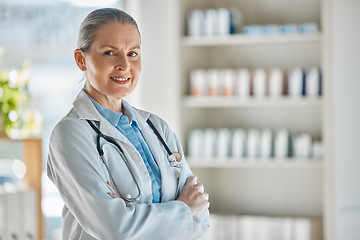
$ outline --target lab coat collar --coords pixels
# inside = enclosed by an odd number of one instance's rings
[[[100,121],[100,114],[92,103],[84,89],[82,89],[79,93],[74,102],[73,103],[74,108],[80,120],[81,119],[85,119],[95,121]]]
[[[75,109],[79,119],[94,121],[95,121],[97,126],[102,133],[118,140],[128,145],[132,145],[128,139],[119,131],[106,119],[98,112],[96,108],[91,101],[84,89],[82,89],[73,103],[74,109]]]

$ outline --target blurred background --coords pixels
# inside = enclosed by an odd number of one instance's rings
[[[61,239],[61,213],[63,204],[59,194],[46,175],[46,164],[49,137],[56,123],[68,113],[77,94],[84,84],[84,76],[78,69],[73,58],[79,27],[86,15],[94,9],[104,7],[117,7],[130,13],[138,23],[142,38],[142,74],[137,88],[127,99],[133,106],[153,112],[167,121],[182,142],[188,162],[210,195],[211,228],[203,239],[283,240],[345,240],[360,239],[360,191],[357,186],[360,181],[360,150],[358,146],[360,134],[360,114],[356,103],[360,103],[360,45],[359,14],[360,2],[355,0],[181,0],[106,0],[101,1],[91,0],[0,0],[0,239]]]

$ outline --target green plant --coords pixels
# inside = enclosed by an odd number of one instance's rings
[[[10,130],[19,127],[20,122],[19,115],[19,111],[22,105],[24,105],[29,101],[29,97],[26,91],[26,82],[18,74],[14,69],[10,71],[1,71],[0,74],[0,129],[8,135],[10,134]]]

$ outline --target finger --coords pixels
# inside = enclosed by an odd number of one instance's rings
[[[204,191],[203,196],[208,202],[209,198],[209,194],[205,192]]]
[[[191,176],[187,178],[186,185],[194,186],[195,185],[197,180],[197,176]]]
[[[198,190],[200,193],[204,193],[204,185],[200,183],[196,184],[195,186]]]

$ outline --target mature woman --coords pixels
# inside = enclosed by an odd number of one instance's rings
[[[148,112],[136,109],[124,100],[136,87],[141,69],[141,41],[138,26],[132,17],[120,10],[107,8],[93,11],[85,19],[80,28],[77,48],[74,54],[76,65],[86,74],[86,83],[75,100],[69,113],[57,124],[51,136],[48,163],[48,176],[58,188],[65,204],[63,210],[63,239],[99,239],[103,240],[120,239],[194,239],[203,235],[209,226],[208,195],[192,173],[185,159],[180,143],[165,121]]]

